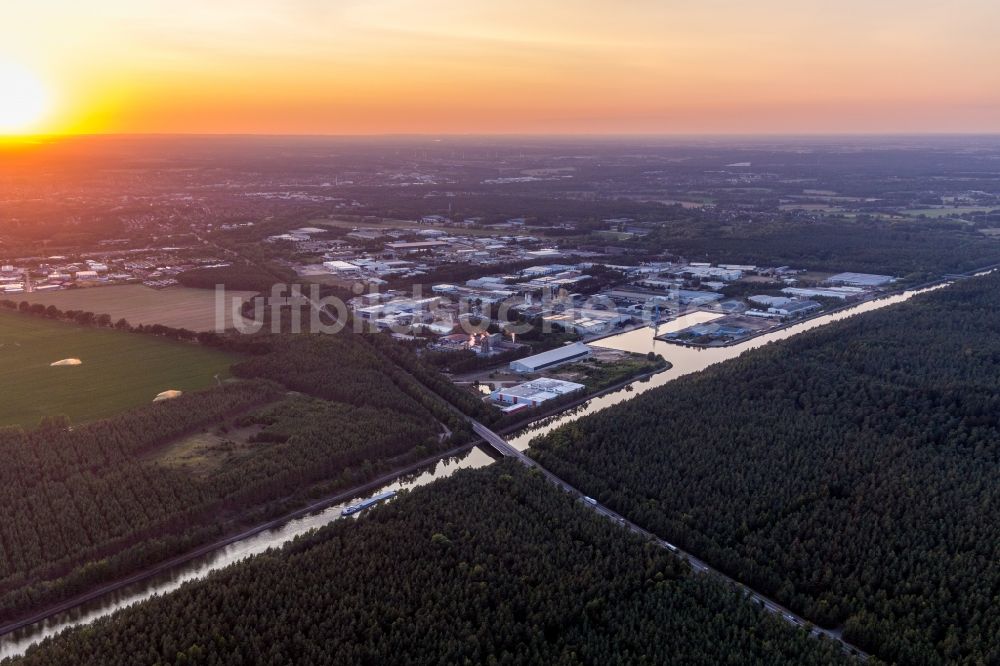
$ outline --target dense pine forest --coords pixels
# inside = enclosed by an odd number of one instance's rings
[[[552,471],[656,533],[707,559],[710,563],[827,627],[843,626],[845,638],[889,661],[904,664],[1000,664],[1000,274],[947,286],[891,308],[850,318],[766,347],[575,422],[533,442],[531,454]]]
[[[0,583],[5,594],[0,599],[4,611],[31,605],[32,600],[45,599],[54,593],[52,586],[41,581],[59,577],[83,562],[99,560],[117,551],[128,551],[126,558],[140,562],[173,540],[164,535],[192,519],[205,508],[208,493],[183,475],[142,462],[146,452],[230,413],[277,399],[281,392],[269,383],[240,383],[146,407],[118,416],[73,428],[59,418],[48,419],[37,429],[26,432],[18,428],[0,429],[0,491],[5,516],[0,523]],[[57,585],[59,594],[70,594],[108,574],[116,566],[104,560],[78,572],[73,584]]]
[[[897,275],[915,281],[927,280],[945,273],[967,271],[994,263],[997,257],[996,241],[986,237],[967,223],[949,220],[923,221],[886,221],[863,215],[852,221],[840,219],[805,221],[791,217],[762,223],[750,216],[738,222],[703,220],[663,227],[633,242],[645,249],[663,248],[689,259],[768,265],[788,264],[812,270],[833,271],[850,270]]]
[[[285,547],[223,570],[204,580],[47,641],[17,662],[28,665],[263,664],[304,666],[338,664],[676,664],[713,666],[729,663],[800,666],[852,663],[838,648],[765,613],[723,582],[693,574],[681,560],[600,518],[515,463],[504,462],[480,470],[466,471],[365,512],[358,521],[340,520]]]
[[[0,497],[5,513],[0,525],[0,619],[10,619],[191,549],[235,529],[290,510],[321,493],[330,494],[469,440],[468,425],[451,409],[361,336],[260,336],[252,346],[237,338],[232,346],[257,351],[232,367],[242,380],[72,428],[64,419],[51,418],[35,430],[0,429]]]

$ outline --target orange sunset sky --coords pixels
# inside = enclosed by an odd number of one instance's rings
[[[680,1],[626,0],[467,0],[463,2],[387,0],[0,0],[0,133],[275,133],[328,134],[403,133],[609,133],[1000,132],[1000,3],[996,0],[839,0]]]

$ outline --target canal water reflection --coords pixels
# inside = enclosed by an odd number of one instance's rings
[[[731,346],[709,348],[691,347],[655,340],[653,328],[646,327],[590,343],[595,346],[643,354],[651,351],[661,355],[672,364],[670,368],[645,380],[634,382],[619,390],[595,398],[587,402],[585,408],[574,410],[562,417],[542,420],[507,438],[519,450],[527,449],[532,438],[546,433],[560,426],[624,401],[685,375],[700,371],[712,365],[738,356],[748,351],[845,318],[905,301],[917,294],[944,286],[944,284],[916,291],[910,291],[861,303],[830,314],[817,317]],[[715,319],[722,315],[695,311],[659,328],[659,334],[670,332]]]

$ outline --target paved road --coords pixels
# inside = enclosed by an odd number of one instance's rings
[[[712,574],[732,584],[741,590],[746,598],[758,603],[766,610],[793,624],[804,628],[809,625],[808,621],[769,598],[750,589],[736,580],[713,568],[703,561],[665,540],[660,538],[628,520],[616,512],[585,496],[570,484],[544,468],[532,459],[485,426],[477,421],[469,419],[474,431],[502,455],[517,460],[528,468],[538,471],[548,480],[561,489],[582,499],[582,504],[602,516],[659,546],[667,549],[686,561],[695,572]],[[858,648],[844,641],[839,632],[812,626],[808,631],[816,637],[823,636],[842,645],[845,652],[856,656],[863,661],[868,660],[868,655]]]

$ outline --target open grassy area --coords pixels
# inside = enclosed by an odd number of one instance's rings
[[[65,414],[75,423],[107,416],[151,401],[160,392],[168,390],[195,391],[215,384],[214,376],[227,377],[229,367],[238,357],[215,350],[143,335],[83,327],[12,312],[0,312],[0,384],[4,389],[0,409],[0,426],[12,425],[35,426],[43,416]],[[65,359],[79,359],[82,364],[54,367],[50,364]]]
[[[629,353],[616,350],[597,350],[592,357],[579,362],[558,367],[545,374],[550,377],[584,384],[589,392],[597,392],[641,374],[653,371],[662,366],[657,361],[648,359],[643,355]]]
[[[137,284],[108,286],[21,295],[19,299],[48,306],[53,305],[62,310],[81,310],[110,315],[114,320],[125,318],[132,324],[159,324],[198,331],[215,330],[215,290],[180,287],[174,287],[158,290]],[[228,296],[245,298],[253,295],[252,292],[229,291]],[[231,313],[227,311],[227,328],[229,323]]]
[[[907,209],[902,211],[905,215],[912,216],[922,216],[933,219],[955,216],[981,215],[989,212],[995,208],[976,206],[943,206],[939,207],[912,209]]]
[[[779,206],[779,210],[786,211],[799,210],[816,212],[833,213],[842,212],[844,209],[838,206],[824,203],[784,203]]]
[[[194,433],[172,443],[156,453],[155,460],[166,467],[183,469],[192,474],[203,478],[227,464],[231,464],[252,455],[255,450],[269,444],[252,442],[251,438],[262,430],[263,426],[255,424],[240,428],[223,430],[219,428]]]

